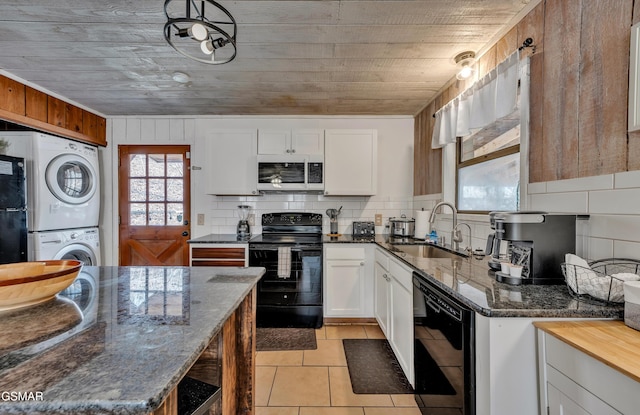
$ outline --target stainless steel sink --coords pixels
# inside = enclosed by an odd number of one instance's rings
[[[458,254],[442,249],[430,244],[418,245],[415,244],[405,245],[394,244],[393,247],[396,250],[407,254],[412,256],[416,258],[434,258],[457,259],[462,259],[463,255]]]

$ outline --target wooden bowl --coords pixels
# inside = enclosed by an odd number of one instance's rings
[[[0,311],[25,307],[47,301],[66,288],[74,281],[82,267],[82,262],[74,260],[47,260],[45,261],[19,263],[0,265]]]

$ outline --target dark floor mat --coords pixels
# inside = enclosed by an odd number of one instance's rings
[[[343,343],[353,391],[356,394],[410,394],[414,391],[402,370],[387,340],[379,339],[344,339]]]
[[[317,349],[316,336],[316,331],[312,328],[263,328],[259,327],[256,333],[256,347],[258,351],[296,350],[310,350]]]
[[[429,374],[417,377],[416,393],[423,395],[455,395],[456,391],[450,383],[448,379],[420,341],[417,338],[414,345],[415,349],[415,367],[416,373]]]

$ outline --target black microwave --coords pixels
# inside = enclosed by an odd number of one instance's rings
[[[258,155],[257,159],[258,167],[258,178],[257,189],[261,191],[320,191],[324,190],[324,160],[322,155]]]

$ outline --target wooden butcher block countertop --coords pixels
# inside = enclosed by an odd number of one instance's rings
[[[534,326],[538,328],[585,353],[640,383],[640,332],[625,325],[623,321],[615,320],[587,320],[580,321],[535,322]]]

